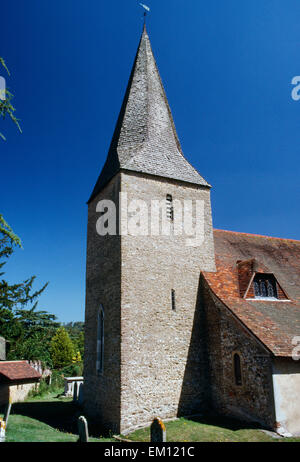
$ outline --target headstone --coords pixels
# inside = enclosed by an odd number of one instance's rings
[[[78,428],[79,438],[79,442],[83,443],[87,443],[89,439],[88,430],[88,424],[86,419],[82,416],[81,415],[78,419]]]
[[[77,402],[78,396],[78,386],[77,382],[74,383],[73,394],[73,401],[76,402]]]
[[[81,383],[79,387],[78,398],[78,404],[81,405],[83,404],[83,383]]]
[[[166,429],[164,424],[161,419],[157,418],[155,418],[151,426],[151,442],[161,443],[162,442],[166,442]]]
[[[5,442],[6,432],[6,426],[5,421],[2,420],[2,418],[0,418],[0,442]]]

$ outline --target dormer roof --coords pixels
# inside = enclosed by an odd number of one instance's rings
[[[202,272],[204,279],[213,293],[232,313],[236,317],[276,356],[291,357],[294,349],[293,338],[300,334],[300,241],[219,230],[214,230],[214,237],[217,272]],[[251,292],[251,284],[256,274],[273,275],[282,290],[283,295],[276,300],[268,300],[255,298]]]

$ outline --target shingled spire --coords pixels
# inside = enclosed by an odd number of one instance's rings
[[[176,131],[171,112],[152,51],[150,42],[145,25],[142,35],[124,99],[118,120],[105,164],[89,201],[93,199],[110,180],[113,176],[121,170],[126,170],[164,177],[209,187],[209,185],[184,157]]]

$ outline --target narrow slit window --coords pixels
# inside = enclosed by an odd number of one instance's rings
[[[96,369],[97,375],[99,375],[103,373],[104,351],[104,310],[102,306],[101,306],[98,313],[97,320],[97,348],[96,365]]]
[[[166,210],[167,218],[171,220],[172,222],[174,219],[174,214],[173,199],[172,195],[169,195],[169,193],[166,197]]]
[[[171,293],[172,309],[174,311],[176,311],[176,297],[175,290],[172,290]]]
[[[236,353],[235,353],[233,358],[234,366],[235,385],[240,386],[242,385],[242,377],[241,366],[241,362],[240,355]]]

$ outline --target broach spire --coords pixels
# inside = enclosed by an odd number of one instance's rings
[[[93,199],[110,180],[117,173],[121,170],[125,170],[178,180],[204,186],[210,186],[191,165],[184,157],[176,131],[171,112],[154,57],[145,24],[128,85],[106,161],[89,201]]]

